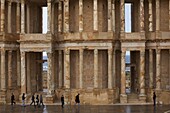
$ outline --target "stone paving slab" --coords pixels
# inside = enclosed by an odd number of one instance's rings
[[[0,108],[0,113],[170,113],[170,105],[162,105],[154,107],[153,105],[90,105],[70,106],[66,106],[63,108],[62,109],[60,105],[48,105],[43,108],[44,107],[36,107],[27,105],[26,107],[23,107],[19,105],[13,105],[15,106],[7,105],[1,105]]]

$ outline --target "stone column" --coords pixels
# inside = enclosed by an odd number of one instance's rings
[[[69,0],[64,0],[64,17],[63,15],[64,19],[64,32],[69,32]]]
[[[11,89],[12,89],[12,51],[10,51],[12,50],[8,51],[8,88]]]
[[[52,6],[51,11],[51,31],[53,35],[54,32],[54,16],[55,12],[54,14],[55,8],[54,10],[55,4],[56,3],[50,4],[52,5],[51,8]]]
[[[98,50],[96,48],[94,51],[94,88],[98,88]]]
[[[141,50],[140,53],[140,73],[139,80],[140,82],[139,81],[140,85],[140,95],[145,95],[145,50]]]
[[[6,52],[4,49],[1,49],[1,90],[6,91],[6,87],[7,89],[6,84],[6,64],[5,60],[6,60],[5,56]]]
[[[121,95],[125,95],[126,94],[125,91],[126,80],[125,69],[125,57],[126,51],[124,50],[122,50],[121,57]]]
[[[27,82],[26,77],[27,79],[26,74],[26,52],[21,51],[21,95],[23,93],[27,93],[26,90],[27,85],[26,87],[26,80]]]
[[[114,49],[113,54],[113,64],[112,68],[113,72],[113,87],[116,87],[116,62],[115,64],[116,58],[115,53],[116,51]]]
[[[149,31],[153,31],[153,15],[152,4],[152,0],[148,0],[149,2]]]
[[[54,65],[53,64],[54,60],[53,53],[51,52],[47,52],[47,56],[48,60],[47,58],[48,65],[47,76],[47,83],[48,95],[51,95],[53,93],[54,89],[54,82],[53,73],[54,75],[53,69]]]
[[[70,88],[70,50],[69,49],[65,49],[64,54],[64,84],[65,88]]]
[[[121,28],[121,32],[123,32],[124,34],[125,30],[125,1],[124,0],[120,0],[120,13],[121,23],[120,24]]]
[[[156,0],[156,31],[159,31],[160,29],[160,0]]]
[[[115,32],[115,0],[112,0],[112,24],[113,32]]]
[[[62,32],[62,2],[60,0],[58,3],[58,32]]]
[[[98,2],[97,1],[99,0],[94,0],[93,3],[93,29],[94,31],[98,31],[98,4],[97,6]]]
[[[47,0],[47,7],[48,15],[47,28],[47,33],[51,33],[51,0]]]
[[[169,50],[169,76],[170,74],[170,48]],[[169,77],[169,88],[170,86],[170,75]]]
[[[30,33],[30,7],[28,3],[26,8],[27,8],[26,12],[27,10],[27,33]]]
[[[25,33],[25,0],[21,0],[21,33]]]
[[[27,62],[26,65],[27,69],[26,67],[27,73],[27,83],[26,81],[27,85],[27,93],[31,93],[31,65],[30,65],[33,61],[31,58],[35,57],[34,53],[32,56],[31,53],[28,53],[26,57],[27,58],[26,61]],[[32,72],[37,72],[35,70],[37,69],[33,68],[34,69],[36,69]],[[38,87],[38,84],[37,85]]]
[[[9,0],[8,3],[8,33],[11,33],[12,32],[11,27],[11,20],[12,22],[11,15],[11,1]]]
[[[169,31],[170,29],[170,0],[169,1]]]
[[[62,84],[63,79],[62,74],[62,69],[63,71],[62,66],[62,60],[63,62],[62,57],[62,50],[59,50],[59,58],[58,56],[59,60],[59,88],[62,88],[63,85]]]
[[[1,32],[4,32],[5,30],[5,0],[1,0]]]
[[[79,80],[80,84],[80,89],[83,88],[83,49],[80,49],[79,52],[79,56],[80,54],[79,59],[80,57],[79,62],[79,69],[80,81]]]
[[[140,21],[140,32],[144,32],[144,0],[140,0],[140,19],[139,17]]]
[[[153,52],[151,48],[149,51],[149,77],[150,81],[149,84],[150,88],[153,88]]]
[[[108,31],[112,31],[112,0],[108,0],[107,4],[108,2]]]
[[[112,70],[112,49],[109,49],[108,52],[108,89],[112,89],[113,87],[113,83]]]
[[[17,3],[16,16],[16,32],[19,33],[20,33],[20,3],[18,1]]]
[[[161,87],[161,82],[160,73],[161,75],[160,70],[160,62],[161,58],[160,60],[161,55],[160,57],[161,50],[160,49],[156,49],[156,89],[159,90],[161,89],[160,85]]]
[[[83,0],[79,0],[79,32],[82,32],[83,30]]]
[[[21,62],[20,55],[20,51],[18,49],[17,54],[17,86],[20,87],[21,85]]]

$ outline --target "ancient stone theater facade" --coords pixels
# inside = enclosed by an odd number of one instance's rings
[[[10,96],[13,91],[17,101],[21,98],[22,93],[26,93],[28,102],[32,93],[43,93],[44,101],[51,103],[59,101],[62,94],[64,95],[67,103],[74,103],[75,95],[80,93],[80,98],[81,104],[103,104],[126,103],[136,102],[143,103],[152,102],[152,94],[154,90],[157,95],[157,101],[166,104],[170,103],[170,31],[170,0],[0,0],[0,103],[6,103],[10,101]],[[125,3],[131,4],[131,24],[128,25],[132,28],[131,32],[125,32]],[[47,7],[48,11],[48,15],[47,34],[42,33],[42,7]],[[47,87],[46,92],[43,92],[43,77],[47,76]],[[47,75],[43,75],[43,61],[48,63]],[[126,63],[126,53],[128,50],[130,54],[130,63]],[[47,52],[47,61],[43,59],[43,52]],[[126,67],[130,68],[129,74],[127,76]]]

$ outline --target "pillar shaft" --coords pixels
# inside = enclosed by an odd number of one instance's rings
[[[98,7],[97,3],[98,5],[98,0],[94,0],[93,3],[93,29],[94,31],[98,31]]]
[[[25,52],[21,52],[21,95],[23,93],[27,93],[26,90],[26,53]]]
[[[149,84],[150,88],[153,88],[153,52],[151,48],[149,51],[149,77],[150,81]]]
[[[109,49],[108,52],[108,88],[110,89],[114,88],[113,87],[112,83],[113,84],[112,80],[113,82],[112,71],[112,51],[113,53],[112,49]]]
[[[58,32],[61,32],[62,30],[62,4],[60,0],[58,3]]]
[[[169,76],[170,74],[170,48],[169,50]],[[169,77],[169,87],[170,85],[170,75]]]
[[[25,33],[25,0],[21,0],[21,33]]]
[[[17,54],[17,86],[20,87],[21,85],[21,64],[20,51],[18,49]]]
[[[79,80],[80,84],[80,88],[83,88],[83,49],[80,49],[79,53],[80,57],[79,62],[79,69],[80,81]]]
[[[12,51],[8,51],[8,88],[11,89],[12,87]]]
[[[120,14],[121,18],[120,16],[121,20],[121,23],[120,24],[121,28],[121,32],[125,32],[125,1],[124,0],[120,0]]]
[[[149,2],[149,31],[153,31],[153,15],[152,4],[152,0],[148,0]]]
[[[98,88],[98,50],[96,48],[94,51],[94,88]]]
[[[1,32],[4,32],[5,30],[5,0],[1,0]]]
[[[20,33],[20,3],[17,3],[16,16],[16,32],[19,33]]]
[[[54,32],[54,18],[55,12],[54,14],[55,8],[54,10],[55,6],[55,3],[51,4],[52,6],[51,10],[52,8],[51,12],[52,10],[51,15],[51,31],[53,35]]]
[[[65,88],[70,88],[70,50],[69,49],[65,49],[64,56],[64,84]]]
[[[125,86],[126,82],[125,69],[125,55],[126,51],[123,50],[121,54],[121,94],[124,95],[125,93]]]
[[[62,80],[63,82],[62,72],[63,68],[62,70],[62,60],[63,62],[62,57],[62,50],[59,50],[59,58],[58,56],[59,60],[59,88],[62,88]]]
[[[27,10],[27,33],[30,33],[30,5],[28,3],[26,7],[27,8],[26,12]]]
[[[115,50],[113,52],[113,67],[112,65],[113,73],[113,87],[116,87],[116,65],[115,60],[116,62]]]
[[[47,31],[48,33],[51,32],[51,0],[47,0],[47,10],[48,16],[47,27]]]
[[[69,0],[64,0],[64,32],[69,32]]]
[[[115,31],[115,0],[113,0],[112,3],[112,27],[114,33]]]
[[[108,0],[107,4],[108,2],[108,31],[112,31],[112,0]]]
[[[145,50],[141,50],[140,53],[140,79],[139,77],[140,83],[140,93],[141,95],[145,95]]]
[[[11,16],[11,1],[8,1],[8,33],[11,33],[12,32],[11,27],[12,29],[11,24],[11,19],[12,21]]]
[[[26,62],[27,69],[26,67],[27,72],[26,70],[27,74],[27,83],[26,81],[27,85],[27,93],[31,93],[31,64],[30,66],[31,62],[35,62],[30,58],[36,57],[35,56],[33,53],[32,56],[30,52],[29,54],[28,52],[26,61],[27,63]],[[35,71],[36,70],[32,71],[35,72]],[[33,63],[32,64],[35,66]],[[35,69],[34,67],[33,69]],[[37,83],[37,85],[38,85],[38,84]]]
[[[160,0],[156,0],[156,31],[159,31],[160,29]]]
[[[162,88],[160,87],[161,85],[160,70],[160,56],[161,58],[160,54],[161,50],[159,49],[157,49],[156,52],[156,89],[158,90]]]
[[[144,0],[140,0],[140,32],[144,32]]]
[[[170,29],[170,0],[169,1],[169,31]]]
[[[3,48],[1,51],[1,90],[7,91],[6,90],[6,65],[5,60],[6,60],[5,56],[6,52]]]
[[[83,0],[79,0],[79,32],[82,32],[83,30]]]

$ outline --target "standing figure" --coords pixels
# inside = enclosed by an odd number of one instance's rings
[[[153,97],[154,107],[156,104],[156,95],[154,91],[153,93]]]
[[[25,100],[26,96],[25,98],[25,93],[23,93],[22,98],[22,106],[26,107],[25,106]]]
[[[43,108],[44,107],[42,94],[40,96],[40,106],[42,103]]]
[[[39,94],[38,96],[37,94],[36,99],[37,107],[39,104]]]
[[[32,105],[34,102],[34,107],[35,105],[35,98],[33,93],[31,100],[32,100],[32,101],[30,105]]]
[[[61,98],[62,108],[64,108],[64,96],[62,94]]]
[[[16,104],[14,101],[15,99],[14,94],[12,92],[11,99],[11,105]]]
[[[81,94],[77,93],[79,94],[77,95],[75,100],[76,104],[80,105],[80,101],[79,96]]]

